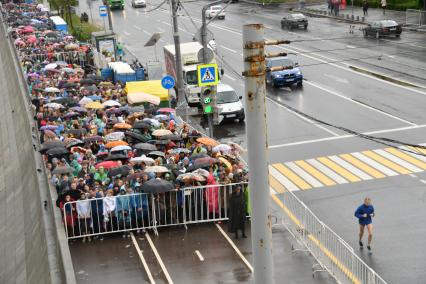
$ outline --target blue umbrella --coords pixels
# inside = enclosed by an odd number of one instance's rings
[[[93,100],[94,101],[103,99],[102,98],[102,97],[97,95],[92,95],[87,97]]]

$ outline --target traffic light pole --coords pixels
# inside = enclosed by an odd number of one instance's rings
[[[253,255],[254,273],[255,284],[269,284],[274,283],[273,278],[272,235],[272,229],[270,209],[270,199],[268,173],[268,154],[267,131],[266,102],[265,71],[265,52],[264,27],[260,24],[243,25],[244,67],[245,85],[246,117],[247,125],[246,129],[247,137],[249,172],[250,199],[252,202],[251,231]]]

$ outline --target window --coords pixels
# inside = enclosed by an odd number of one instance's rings
[[[239,100],[239,98],[238,97],[234,91],[227,91],[223,92],[218,92],[217,97],[217,104],[222,104],[238,102]]]
[[[186,78],[186,83],[190,85],[198,85],[197,75],[197,71],[195,70],[193,71],[189,71],[185,74],[184,75],[185,80]]]

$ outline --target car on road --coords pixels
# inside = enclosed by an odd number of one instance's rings
[[[295,63],[289,58],[286,55],[285,57],[267,58],[266,61],[266,83],[271,85],[273,88],[280,87],[290,87],[295,84],[298,86],[302,86],[303,82],[303,75],[297,63]],[[286,67],[286,69],[277,71],[272,70],[275,67]]]
[[[402,32],[402,25],[398,24],[396,21],[392,20],[378,20],[380,21],[375,21],[369,24],[368,25],[368,26],[363,29],[364,37],[372,36],[378,38],[385,36],[389,36],[393,35],[396,37],[400,37],[400,36]]]
[[[214,5],[216,6],[212,6],[207,10],[206,10],[205,14],[207,18],[211,19],[217,16],[217,18],[221,19],[225,19],[226,14],[224,9],[223,11],[223,7],[219,5]]]
[[[220,82],[217,86],[217,96],[216,101],[218,109],[218,114],[223,117],[223,120],[233,120],[238,119],[240,123],[245,120],[245,113],[244,108],[242,102],[242,97],[237,95],[235,90],[229,85]]]
[[[138,8],[140,7],[145,8],[146,6],[146,0],[132,0],[131,4],[133,8]]]
[[[293,29],[298,28],[302,28],[306,30],[308,26],[308,20],[303,14],[299,13],[292,13],[285,17],[281,19],[281,27],[284,28]]]

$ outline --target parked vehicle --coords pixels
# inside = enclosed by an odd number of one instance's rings
[[[295,84],[302,87],[303,81],[303,76],[298,64],[293,62],[290,58],[286,57],[278,57],[274,58],[266,58],[266,67],[267,71],[266,76],[266,83],[271,85],[273,87],[291,86]],[[288,67],[288,69],[277,71],[269,70],[274,67]]]
[[[298,28],[302,28],[306,30],[308,26],[308,20],[303,14],[299,13],[293,13],[281,19],[281,27],[284,28],[293,29]]]
[[[218,5],[214,6],[211,6],[205,13],[207,18],[211,19],[217,16],[218,19],[225,19],[226,14],[225,11],[226,10],[222,10],[223,8],[222,6]]]
[[[378,38],[380,37],[393,35],[399,38],[402,32],[402,26],[395,21],[393,20],[378,20],[380,21],[375,21],[369,24],[368,25],[363,31],[364,33],[364,37],[371,36]]]
[[[218,108],[218,112],[219,116],[222,116],[224,120],[231,119],[233,120],[238,119],[241,123],[245,118],[245,113],[243,105],[241,100],[243,96],[238,96],[233,88],[227,84],[219,83],[217,86],[217,94],[216,103]]]
[[[132,0],[132,7],[134,8],[138,8],[140,7],[145,8],[146,6],[146,1],[144,0]]]

